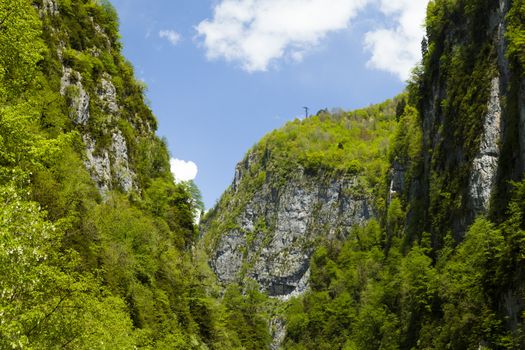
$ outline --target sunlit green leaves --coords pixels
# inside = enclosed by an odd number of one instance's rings
[[[22,92],[32,81],[37,73],[36,63],[42,58],[41,53],[44,48],[43,43],[40,37],[41,32],[40,21],[36,10],[28,0],[5,0],[0,3],[0,103],[5,103],[7,99],[15,97]]]

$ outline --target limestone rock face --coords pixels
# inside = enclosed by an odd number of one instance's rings
[[[58,5],[56,2],[56,0],[43,0],[43,9],[44,13],[51,15],[57,15],[59,11],[58,6]]]
[[[117,103],[117,96],[116,89],[112,82],[111,83],[111,78],[108,74],[104,74],[104,76],[101,80],[100,86],[98,90],[98,96],[104,107],[108,112],[114,114],[119,111],[119,107]]]
[[[270,322],[270,330],[272,337],[273,340],[270,346],[270,350],[276,350],[280,349],[281,345],[283,342],[286,336],[286,327],[285,322],[282,318],[278,317],[274,317]]]
[[[114,174],[114,178],[121,189],[126,192],[130,192],[133,188],[133,183],[134,173],[130,170],[129,165],[128,154],[128,150],[126,142],[121,132],[118,130],[112,133],[112,141],[111,152],[114,158],[112,163]]]
[[[86,147],[86,153],[85,164],[102,195],[113,188],[119,188],[126,192],[130,192],[134,187],[133,179],[135,175],[130,168],[127,144],[122,132],[116,127],[107,131],[111,136],[111,143],[109,147],[97,147],[97,140],[85,129],[88,125],[90,120],[90,104],[92,99],[82,84],[82,75],[70,68],[64,66],[61,81],[61,94],[67,97],[70,105],[70,117],[75,125],[82,127],[82,137]],[[102,106],[106,113],[108,122],[117,117],[119,111],[116,89],[112,82],[109,74],[104,73],[95,96],[95,102]]]
[[[83,139],[86,146],[86,155],[85,164],[102,195],[115,187],[119,188],[125,192],[129,192],[134,189],[134,180],[135,174],[130,169],[128,157],[128,151],[125,139],[119,130],[112,131],[112,143],[109,148],[97,149],[96,144],[96,140],[89,134],[84,134]]]
[[[70,108],[71,108],[70,116],[74,123],[78,125],[86,125],[89,120],[90,116],[89,108],[90,104],[90,96],[83,87],[81,74],[68,67],[63,67],[63,75],[61,79],[61,87],[60,91],[62,95],[68,96],[71,102]]]
[[[86,146],[86,158],[84,162],[86,167],[90,173],[100,192],[104,195],[111,187],[111,164],[108,151],[104,150],[97,152],[96,149],[96,141],[90,134],[83,134],[83,140]]]
[[[474,116],[463,115],[464,111],[447,109],[446,103],[454,100],[455,88],[449,81],[451,73],[442,70],[426,83],[424,88],[429,94],[423,99],[421,113],[424,151],[422,155],[421,173],[404,186],[403,193],[408,195],[410,201],[419,203],[422,209],[418,211],[412,206],[408,215],[408,220],[422,220],[432,235],[436,226],[435,219],[441,201],[436,193],[452,193],[453,199],[459,206],[454,209],[450,208],[451,215],[442,222],[452,231],[455,238],[459,240],[464,239],[464,234],[477,216],[491,211],[490,202],[500,191],[500,185],[510,179],[502,179],[502,175],[514,173],[509,169],[503,169],[502,166],[510,167],[501,161],[503,151],[509,139],[513,138],[511,129],[516,129],[515,125],[509,124],[508,110],[510,82],[513,75],[512,66],[508,61],[506,35],[506,20],[510,5],[509,0],[500,0],[490,3],[491,10],[484,19],[483,34],[491,48],[492,56],[487,60],[486,79],[481,86],[475,81],[470,83],[472,89],[480,88],[478,95],[484,97],[475,103],[479,106],[486,105],[485,111]],[[445,52],[452,52],[456,49],[470,44],[464,39],[470,35],[470,18],[457,23],[454,31],[448,32],[448,36],[442,40]],[[472,118],[470,124],[464,123],[468,118]],[[443,64],[436,61],[435,68]],[[406,226],[411,226],[414,222],[409,222]],[[467,90],[463,91],[458,94],[463,95]],[[458,132],[461,124],[462,131]]]
[[[371,200],[360,191],[360,186],[356,177],[308,173],[303,169],[299,169],[286,181],[280,184],[270,173],[262,185],[247,202],[236,218],[234,227],[221,233],[212,250],[210,264],[222,282],[227,283],[238,281],[246,277],[256,280],[262,289],[270,295],[285,300],[292,296],[302,294],[308,287],[310,258],[318,240],[345,237],[354,226],[362,224],[372,217]],[[234,195],[243,190],[243,179],[247,170],[255,160],[253,155],[249,154],[244,162],[237,166],[235,178],[229,191]],[[229,206],[232,211],[237,203],[233,201]],[[202,229],[207,235],[207,225]]]
[[[388,202],[390,202],[394,195],[401,193],[405,190],[405,181],[404,177],[405,177],[406,170],[403,165],[396,161],[393,161],[389,176],[390,181]]]
[[[470,178],[470,194],[473,204],[473,208],[478,214],[488,210],[490,196],[496,182],[496,178],[500,153],[499,144],[501,136],[501,115],[502,111],[500,99],[500,79],[497,77],[492,80],[490,98],[487,111],[484,120],[484,128],[479,152],[473,162]]]

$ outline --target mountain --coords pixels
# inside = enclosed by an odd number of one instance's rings
[[[166,142],[156,136],[157,122],[144,98],[145,85],[135,78],[132,66],[122,57],[117,13],[107,0],[2,0],[0,8],[0,349],[525,349],[525,179],[525,0],[436,0],[429,2],[421,64],[416,67],[404,93],[383,103],[354,111],[323,110],[308,118],[292,121],[257,142],[235,169],[232,184],[196,228],[199,192],[192,183],[174,183]]]
[[[202,349],[229,349],[241,347],[237,331],[230,325],[230,310],[219,299],[220,292],[204,259],[193,253],[192,248],[198,235],[193,222],[197,210],[193,184],[175,184],[170,168],[166,142],[155,135],[157,122],[145,100],[143,83],[135,79],[132,66],[122,57],[117,14],[108,1],[82,0],[6,0],[0,2],[0,318],[0,349]]]
[[[344,239],[354,227],[359,226],[377,216],[377,212],[385,204],[375,203],[382,197],[381,182],[388,165],[387,151],[390,137],[396,126],[395,109],[396,101],[388,101],[382,104],[351,112],[336,111],[332,113],[321,111],[315,116],[287,123],[282,129],[276,130],[264,137],[236,167],[233,183],[216,206],[202,221],[201,232],[214,271],[223,283],[242,282],[244,278],[254,279],[268,295],[286,299],[302,293],[307,288],[310,276],[309,261],[316,246],[325,239]]]
[[[270,322],[274,338],[273,348],[294,349],[483,349],[524,348],[523,249],[524,226],[525,88],[524,69],[525,7],[523,1],[500,1],[436,0],[429,3],[426,24],[427,34],[422,43],[423,62],[414,70],[405,94],[392,101],[360,111],[330,114],[323,111],[311,119],[292,122],[265,137],[236,168],[234,182],[200,226],[204,247],[209,256],[209,263],[223,284],[256,282],[276,303]]]

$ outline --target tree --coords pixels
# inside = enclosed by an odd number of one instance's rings
[[[0,4],[0,103],[5,103],[8,99],[13,98],[21,94],[32,81],[37,73],[37,68],[36,63],[42,58],[41,54],[44,48],[42,39],[40,38],[41,32],[41,25],[37,12],[29,0],[3,0]]]
[[[89,274],[81,274],[77,272],[78,256],[72,251],[61,252],[55,248],[60,246],[63,233],[60,223],[54,224],[46,220],[45,213],[41,212],[37,204],[24,199],[25,193],[17,190],[12,184],[0,187],[0,273],[1,277],[0,282],[0,349],[15,349],[30,348],[39,349],[55,347],[85,349],[129,348],[134,346],[132,326],[123,301],[107,293],[96,278]]]

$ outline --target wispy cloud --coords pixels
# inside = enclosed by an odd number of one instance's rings
[[[284,59],[301,61],[306,53],[314,48],[330,33],[348,29],[352,20],[362,13],[366,5],[375,5],[390,20],[397,24],[392,28],[382,28],[366,33],[363,47],[372,54],[368,67],[388,71],[398,75],[402,79],[406,79],[412,67],[420,58],[420,43],[423,36],[422,24],[428,0],[222,0],[214,7],[213,18],[202,21],[196,28],[198,35],[201,39],[209,60],[222,59],[239,64],[247,72],[266,71],[274,62]]]
[[[181,38],[181,35],[177,32],[173,30],[161,30],[159,33],[159,37],[165,39],[167,39],[171,44],[175,46],[176,45],[180,42]]]
[[[170,167],[173,174],[176,182],[178,183],[180,182],[194,180],[197,175],[198,171],[198,167],[194,162],[190,161],[186,161],[178,159],[172,158],[170,161]]]

